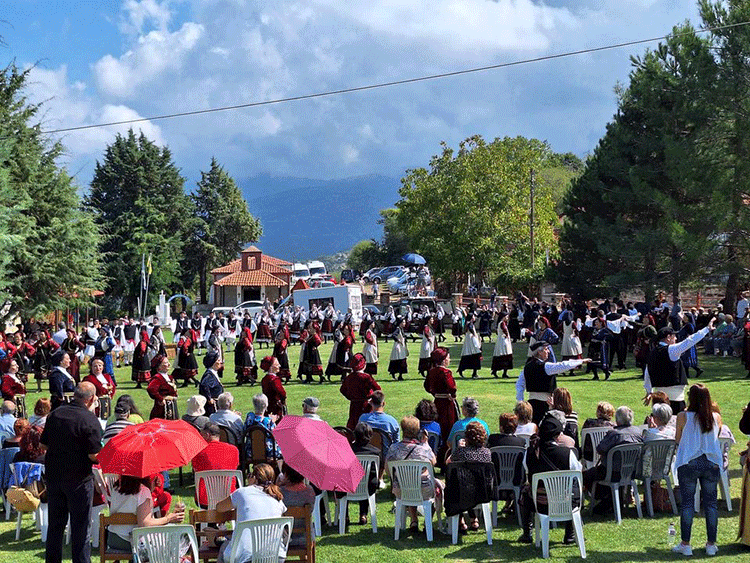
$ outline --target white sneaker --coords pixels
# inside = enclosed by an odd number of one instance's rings
[[[715,544],[706,544],[706,554],[710,556],[716,555],[718,551],[718,546]]]
[[[692,549],[690,545],[686,545],[679,543],[672,547],[672,552],[679,553],[686,556],[692,556]]]

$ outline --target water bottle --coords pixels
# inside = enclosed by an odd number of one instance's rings
[[[667,539],[668,547],[671,548],[676,545],[677,541],[677,535],[675,526],[674,522],[670,522],[668,529],[668,537]]]

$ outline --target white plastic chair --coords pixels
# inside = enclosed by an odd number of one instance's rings
[[[241,470],[208,470],[195,472],[195,483],[196,491],[199,491],[201,482],[203,482],[205,487],[208,510],[215,510],[218,503],[230,495],[235,481],[240,488],[243,484],[243,477]]]
[[[370,495],[368,489],[369,481],[373,466],[379,476],[379,456],[373,455],[356,455],[357,458],[363,468],[364,474],[355,492],[347,494],[338,501],[337,517],[339,526],[339,533],[344,535],[348,506],[348,502],[368,501],[372,528],[373,533],[377,533],[377,522],[375,493]]]
[[[529,434],[515,434],[515,436],[522,438],[525,442],[525,448],[528,449],[530,442],[531,435]]]
[[[732,512],[732,505],[730,483],[728,471],[728,467],[724,469],[723,464],[720,468],[720,477],[718,487],[721,491],[722,496],[726,503],[727,511]],[[733,443],[732,438],[726,437],[719,437],[720,447],[723,456],[729,460],[729,454]],[[701,500],[700,493],[700,480],[696,484],[696,488],[694,504],[696,513],[700,511]]]
[[[522,523],[519,504],[520,494],[520,484],[516,485],[514,482],[519,455],[523,460],[525,453],[525,448],[518,446],[498,446],[490,449],[492,456],[493,464],[495,464],[496,474],[498,481],[495,491],[513,491],[517,518],[520,526],[522,527]],[[498,500],[492,500],[492,523],[496,528],[498,520]]]
[[[41,532],[41,536],[42,542],[46,542],[48,525],[47,508],[46,503],[42,503],[40,502],[38,506],[33,512],[32,514],[35,521],[35,525]],[[17,511],[16,531],[15,538],[19,542],[24,512]],[[14,482],[19,486],[24,486],[28,484],[27,482],[20,483],[16,474],[16,468],[14,463],[10,463],[9,468]],[[69,525],[66,527],[68,542],[70,541],[70,530]]]
[[[642,518],[642,512],[637,483],[635,479],[640,460],[642,448],[642,443],[626,443],[614,447],[609,450],[607,456],[607,466],[605,478],[594,482],[591,488],[591,494],[590,511],[593,512],[596,496],[597,485],[607,486],[611,488],[612,499],[617,525],[622,521],[619,491],[621,487],[632,487],[638,519]],[[619,472],[620,478],[615,481],[613,476],[615,472]],[[615,456],[619,457],[619,464],[615,465]]]
[[[651,483],[664,480],[674,515],[678,515],[670,474],[672,462],[676,449],[676,440],[664,439],[646,441],[643,445],[639,470],[636,478],[644,482],[646,506],[650,517],[654,517],[653,504],[651,492]],[[648,468],[644,462],[648,462]]]
[[[573,508],[574,482],[578,483],[579,495],[583,492],[582,475],[581,471],[555,471],[534,474],[531,488],[535,507],[537,506],[537,498],[539,483],[543,484],[547,499],[548,515],[540,514],[537,507],[535,519],[535,545],[542,543],[543,558],[549,558],[549,532],[550,522],[573,521],[576,539],[582,559],[586,559],[586,552],[580,507]]]
[[[316,539],[322,535],[322,519],[320,504],[323,503],[326,517],[326,521],[330,524],[331,520],[330,507],[329,502],[328,491],[321,491],[315,498],[313,509],[313,523]]]
[[[140,563],[139,551],[143,549],[147,553],[149,563],[174,563],[181,561],[181,538],[186,535],[190,544],[188,553],[192,556],[193,561],[198,561],[198,546],[194,528],[190,524],[171,525],[134,528],[132,532],[132,550],[134,563]]]
[[[243,550],[251,554],[250,563],[278,563],[280,556],[285,557],[292,531],[294,519],[290,517],[260,519],[251,521],[239,522],[233,534],[230,549],[229,563],[236,563],[239,549],[242,544],[246,544]]]
[[[595,466],[599,461],[600,456],[597,451],[597,446],[608,432],[612,430],[612,427],[607,426],[605,427],[596,427],[586,428],[581,430],[581,440],[580,444],[582,453],[583,451],[588,437],[592,445],[593,457],[593,461],[582,459],[582,465],[584,470]]]
[[[449,444],[451,451],[455,451],[457,449],[459,440],[465,439],[465,431],[456,431],[451,438]]]
[[[431,506],[434,500],[434,496],[426,500],[422,499],[422,475],[424,471],[428,472],[430,481],[434,483],[434,475],[433,468],[430,462],[413,460],[388,461],[392,482],[394,479],[398,482],[402,497],[396,499],[395,513],[395,540],[399,540],[400,530],[406,526],[406,513],[405,509],[407,506],[422,507],[425,515],[425,527],[428,542],[433,540],[433,531]],[[442,514],[437,512],[438,526],[442,526]]]

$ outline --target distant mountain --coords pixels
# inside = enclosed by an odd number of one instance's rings
[[[243,180],[237,180],[252,213],[260,219],[264,233],[256,245],[267,254],[292,261],[308,261],[320,256],[348,250],[360,240],[374,238],[378,241],[382,236],[382,227],[377,224],[380,210],[393,206],[399,198],[400,179],[392,177],[373,175],[333,180],[319,180],[283,177],[279,178],[263,175]]]

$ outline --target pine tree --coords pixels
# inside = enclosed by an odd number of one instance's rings
[[[106,148],[103,161],[98,162],[86,202],[105,234],[101,247],[104,257],[107,286],[108,305],[115,309],[132,313],[137,307],[141,284],[141,265],[144,254],[151,256],[153,268],[150,284],[150,294],[154,295],[161,291],[169,293],[182,289],[182,263],[186,230],[191,213],[190,201],[183,191],[184,179],[173,162],[168,147],[161,148],[141,134],[137,136],[131,129],[126,136],[118,135],[113,143]]]
[[[201,179],[197,185],[198,189],[191,197],[194,207],[194,220],[190,223],[191,233],[188,255],[190,268],[198,276],[200,298],[203,303],[207,302],[209,270],[234,260],[246,244],[257,240],[263,234],[259,220],[250,213],[240,190],[232,178],[213,157],[209,172],[201,172]]]
[[[68,174],[55,163],[63,149],[61,143],[51,143],[45,140],[38,125],[31,123],[41,106],[28,103],[23,93],[29,70],[21,71],[12,64],[0,72],[0,267],[4,268],[4,286],[0,288],[11,305],[9,312],[29,316],[40,316],[55,310],[91,303],[91,294],[101,286],[100,257],[98,252],[99,232],[90,214],[82,210],[76,187]]]

